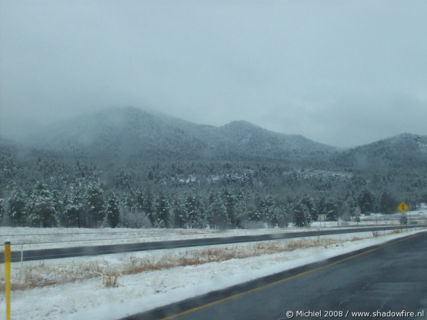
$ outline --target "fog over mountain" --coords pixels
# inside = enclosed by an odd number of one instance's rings
[[[82,155],[100,157],[140,157],[148,159],[171,159],[175,158],[198,159],[271,159],[293,161],[311,161],[320,156],[328,156],[335,148],[312,141],[300,135],[286,135],[269,131],[245,121],[234,121],[226,125],[218,127],[197,124],[160,114],[146,111],[131,107],[114,108],[100,112],[73,118],[50,125],[34,132],[28,138],[19,140],[22,144],[39,149],[59,152],[71,155]]]
[[[365,169],[369,167],[376,167],[424,165],[427,160],[427,136],[404,134],[350,149],[341,149],[316,142],[299,135],[287,135],[270,131],[245,121],[234,121],[219,127],[194,123],[151,111],[146,111],[132,107],[122,107],[109,109],[72,118],[34,130],[30,136],[16,140],[23,146],[37,150],[54,152],[63,156],[112,159],[161,160],[279,160],[287,163],[305,166],[325,165]],[[2,146],[15,144],[12,139],[1,139]]]

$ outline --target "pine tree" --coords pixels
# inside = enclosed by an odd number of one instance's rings
[[[317,201],[316,210],[317,215],[326,215],[326,201],[324,197],[323,196]]]
[[[186,198],[184,206],[186,213],[187,220],[185,225],[189,227],[189,228],[193,228],[202,227],[204,222],[203,215],[203,214],[199,205],[199,203],[196,197],[191,195]]]
[[[338,219],[338,207],[336,202],[331,199],[328,199],[326,202],[326,219],[329,221],[337,221]]]
[[[156,206],[155,217],[154,226],[157,227],[161,228],[165,228],[169,227],[169,205],[166,197],[162,194],[161,193],[156,202]]]
[[[263,220],[268,223],[272,226],[276,226],[278,222],[274,213],[274,210],[276,206],[273,198],[270,194],[266,196],[262,202],[262,212]]]
[[[225,206],[228,219],[227,219],[230,223],[232,227],[236,227],[238,226],[238,222],[236,218],[235,211],[235,200],[231,193],[226,190],[226,191],[223,192],[223,202]]]
[[[4,201],[5,203],[4,199],[0,198],[0,222],[2,222],[4,217],[5,217]]]
[[[114,193],[112,193],[109,198],[107,202],[106,214],[106,218],[109,226],[113,228],[117,227],[117,226],[119,222],[120,213],[119,206],[117,199]]]
[[[9,188],[9,195],[6,204],[8,214],[11,224],[15,226],[23,226],[26,224],[27,214],[27,209],[26,196],[22,189],[15,184],[12,184]]]
[[[212,201],[209,206],[208,209],[208,219],[209,225],[215,228],[224,229],[228,228],[231,224],[231,222],[227,213],[227,209],[225,205],[224,206],[223,198],[222,198],[217,195],[212,197]]]
[[[318,217],[318,211],[313,198],[307,195],[305,195],[302,200],[302,202],[308,209],[311,217],[311,221],[317,221]]]
[[[290,221],[291,223],[292,219],[292,218],[290,214],[291,211],[288,204],[282,204],[274,209],[275,211],[275,215],[277,216],[278,226],[281,227],[287,227]]]
[[[260,205],[259,205],[261,201],[258,195],[255,195],[253,201],[252,200],[248,207],[248,216],[249,220],[254,222],[258,222],[262,220],[262,217],[260,209],[259,210]]]
[[[272,227],[280,226],[278,225],[283,223],[279,222],[281,221],[281,211],[279,207],[275,205],[269,209],[269,221]]]
[[[125,197],[125,201],[124,201],[126,209],[130,212],[135,212],[136,208],[136,204],[132,195],[128,195]]]
[[[64,210],[62,214],[60,216],[61,224],[66,227],[81,227],[81,221],[83,214],[83,205],[81,200],[76,196],[74,194],[70,200],[68,197],[64,200]]]
[[[101,224],[104,218],[105,212],[104,206],[103,191],[100,186],[96,183],[90,183],[86,195],[86,203],[87,215],[86,222],[88,227],[93,227],[97,226]]]
[[[310,224],[309,213],[308,208],[301,202],[300,202],[295,206],[294,211],[294,213],[293,218],[295,226],[300,227],[308,226]]]
[[[143,211],[150,221],[150,222],[154,227],[155,223],[155,220],[153,206],[153,199],[151,191],[148,189],[146,192],[143,203]]]
[[[374,211],[374,202],[375,200],[374,195],[368,190],[366,189],[362,191],[358,198],[358,204],[361,210],[361,213],[370,213]]]
[[[351,219],[352,212],[351,207],[351,203],[350,205],[349,201],[345,200],[346,201],[343,201],[341,206],[340,209],[340,216],[342,220],[346,221],[350,221]]]
[[[247,202],[242,191],[241,191],[235,199],[235,218],[237,222],[237,227],[241,227],[243,222],[247,220],[248,220],[248,213]]]
[[[181,202],[177,199],[175,199],[173,203],[172,216],[173,214],[173,221],[174,227],[182,228],[184,227],[187,220],[186,212]]]
[[[137,212],[143,212],[144,210],[144,197],[143,193],[139,188],[136,192],[135,207]]]
[[[40,182],[35,185],[33,192],[31,196],[31,201],[29,209],[29,220],[31,226],[42,227],[51,227],[56,226],[56,215],[54,199],[52,194],[45,184]]]
[[[207,210],[206,219],[207,217],[207,222],[208,226],[213,228],[215,225],[214,215],[212,210],[212,206],[216,199],[216,195],[212,192],[208,195],[206,206]]]
[[[53,201],[55,210],[57,217],[56,215],[57,221],[59,217],[58,216],[62,211],[63,213],[64,208],[64,204],[63,199],[60,199],[60,198],[57,191],[55,189],[52,193]]]
[[[358,223],[362,220],[360,218],[361,212],[360,207],[358,206],[356,206],[354,210],[354,218],[357,223]]]

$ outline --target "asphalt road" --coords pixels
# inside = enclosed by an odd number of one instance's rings
[[[383,231],[396,229],[400,229],[401,226],[383,226],[379,227],[373,227],[326,230],[317,230],[302,232],[294,232],[260,235],[208,238],[204,238],[183,240],[161,241],[136,243],[107,245],[86,246],[63,248],[58,248],[34,250],[12,251],[11,256],[12,262],[39,260],[68,258],[71,257],[92,256],[117,253],[132,252],[154,250],[213,245],[275,240],[314,236],[340,234],[358,232]],[[426,227],[426,225],[412,225],[404,228],[413,228]],[[0,254],[0,264],[4,259],[2,251]]]
[[[164,319],[201,320],[220,320],[234,319],[238,320],[291,319],[289,311],[293,313],[292,319],[427,319],[427,231],[414,236],[390,242],[384,245],[365,249],[321,262],[309,265],[199,297],[141,314],[126,318],[128,320]],[[421,312],[419,317],[404,312]],[[357,314],[353,312],[370,312],[370,314]],[[303,316],[300,312],[297,316],[298,311],[305,312]]]

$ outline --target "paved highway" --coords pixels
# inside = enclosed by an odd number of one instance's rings
[[[92,256],[108,254],[166,249],[225,244],[274,240],[326,235],[341,234],[359,232],[382,231],[400,229],[402,226],[382,226],[380,227],[352,228],[328,230],[318,230],[302,232],[294,232],[271,234],[247,236],[220,237],[214,238],[205,238],[182,240],[162,241],[135,243],[124,244],[106,245],[87,246],[63,248],[58,248],[34,250],[13,251],[11,256],[12,262],[39,260],[67,258],[71,257]],[[426,227],[426,225],[405,226],[405,228],[413,228]],[[1,251],[0,256],[0,264],[4,261],[3,253]]]
[[[141,314],[126,318],[126,320],[167,319],[198,320],[220,320],[234,319],[238,320],[287,319],[401,319],[427,319],[427,231],[416,235],[390,242],[384,245],[365,249],[321,262],[309,265],[199,297]],[[354,312],[371,312],[366,314]]]

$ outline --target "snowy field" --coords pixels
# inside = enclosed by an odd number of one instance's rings
[[[382,225],[399,225],[401,214],[399,213],[389,215],[377,214],[374,213],[368,216],[362,215],[360,222],[350,221],[335,221],[337,222],[325,221],[313,222],[309,228],[296,228],[291,225],[286,228],[275,228],[235,229],[222,231],[210,229],[148,229],[112,228],[91,229],[83,228],[39,228],[17,227],[0,227],[0,241],[11,241],[12,249],[17,251],[33,249],[54,248],[114,244],[148,242],[155,241],[176,240],[217,237],[223,237],[266,234],[290,232],[295,232],[332,229]],[[421,209],[408,212],[409,223],[416,222],[419,224],[427,224],[427,207],[424,205]],[[0,251],[3,251],[3,246],[0,246]]]
[[[221,245],[192,248],[170,249],[143,252],[114,254],[101,256],[25,262],[12,264],[12,319],[115,319],[205,293],[320,260],[418,232],[419,229],[407,231],[367,232],[350,234],[270,241],[229,245]],[[4,292],[0,300],[0,314],[4,314]],[[3,264],[0,269],[2,287],[4,285]]]

